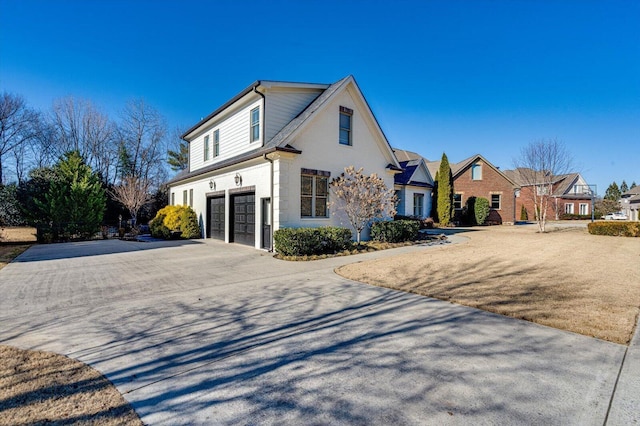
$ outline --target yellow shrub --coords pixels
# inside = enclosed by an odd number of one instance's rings
[[[180,205],[169,205],[158,211],[158,215],[163,214],[165,215],[164,221],[164,225],[170,230],[179,230],[180,228],[181,217],[183,212],[188,207]]]

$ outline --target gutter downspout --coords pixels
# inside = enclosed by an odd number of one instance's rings
[[[262,155],[265,160],[270,162],[270,206],[271,228],[271,233],[269,245],[269,251],[272,252],[274,251],[273,243],[274,239],[273,237],[274,231],[274,190],[273,186],[274,182],[274,163],[272,159],[268,158],[266,153]],[[258,81],[256,85],[253,88],[254,93],[255,93],[262,97],[263,101],[263,106],[262,110],[263,120],[261,132],[262,142],[262,146],[264,147],[266,142],[265,138],[266,128],[266,99],[265,95],[256,89],[261,85],[261,81]],[[262,235],[262,228],[261,233]]]

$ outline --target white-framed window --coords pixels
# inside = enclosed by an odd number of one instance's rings
[[[189,206],[192,207],[193,207],[193,189],[189,189]]]
[[[462,194],[458,193],[455,193],[453,197],[453,205],[454,209],[462,209]]]
[[[213,156],[214,158],[218,156],[219,156],[219,141],[220,143],[219,134],[219,129],[218,129],[214,131],[213,136]]]
[[[346,107],[340,106],[339,123],[339,143],[343,145],[352,145],[352,122],[353,110]]]
[[[204,150],[204,161],[208,161],[209,159],[209,135],[206,135],[204,138],[203,148]]]
[[[257,108],[252,109],[250,113],[251,127],[251,134],[250,141],[252,142],[256,141],[260,139],[260,107],[255,107]]]
[[[490,207],[491,209],[500,210],[501,208],[501,194],[491,194]]]
[[[536,189],[537,195],[546,195],[549,193],[547,185],[536,185]]]
[[[329,216],[328,206],[329,188],[329,179],[330,173],[322,171],[306,169],[302,169],[301,174],[301,217],[323,217],[325,218]]]
[[[479,163],[473,163],[471,167],[471,174],[472,180],[482,180],[482,165]]]
[[[175,194],[173,191],[171,194],[171,205],[175,205]]]
[[[424,213],[424,194],[418,193],[414,193],[413,196],[413,215],[417,217],[422,217]]]
[[[187,199],[188,195],[186,194],[188,194],[187,190],[183,190],[183,202],[182,204],[186,206],[187,205],[188,197]]]
[[[573,214],[574,212],[574,204],[572,203],[566,203],[565,206],[565,213],[568,214]]]
[[[589,213],[589,204],[587,203],[580,203],[579,206],[579,214],[582,215],[588,215]]]

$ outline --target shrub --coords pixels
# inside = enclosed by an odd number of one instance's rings
[[[284,228],[277,230],[274,234],[274,243],[276,252],[284,256],[306,256],[333,253],[347,249],[351,244],[351,240],[352,234],[350,229],[338,227],[323,227],[321,228]]]
[[[430,217],[423,220],[421,225],[421,229],[433,229],[434,227],[434,219]]]
[[[164,224],[164,220],[166,216],[164,213],[158,212],[155,218],[150,221],[149,224],[150,230],[152,237],[156,238],[169,239],[171,238],[171,232],[169,228]]]
[[[560,219],[563,220],[582,220],[591,219],[591,215],[586,215],[572,214],[564,213],[560,215]]]
[[[419,222],[412,220],[398,220],[394,221],[382,221],[374,223],[371,228],[371,238],[376,241],[393,243],[413,240],[417,237],[420,226]]]
[[[593,222],[588,224],[588,230],[590,234],[597,235],[622,236],[629,237],[640,237],[640,222],[623,222],[605,221],[603,222]]]
[[[521,206],[520,219],[522,221],[528,221],[528,214],[527,210],[524,205]]]
[[[488,199],[481,197],[477,197],[475,203],[474,209],[475,215],[475,220],[478,225],[483,225],[488,217],[490,212],[490,207]]]
[[[159,210],[154,219],[149,223],[152,236],[159,238],[169,239],[173,236],[180,235],[181,238],[201,238],[201,232],[196,214],[191,207],[180,205],[169,205]],[[175,231],[181,231],[179,234]]]

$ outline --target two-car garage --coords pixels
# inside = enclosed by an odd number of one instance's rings
[[[229,211],[229,242],[234,242],[247,245],[254,246],[256,241],[255,231],[256,215],[255,192],[243,192],[229,195],[230,204],[227,210],[226,201],[224,194],[209,196],[207,198],[207,216],[208,220],[207,231],[207,237],[216,239],[225,240],[225,213]]]

